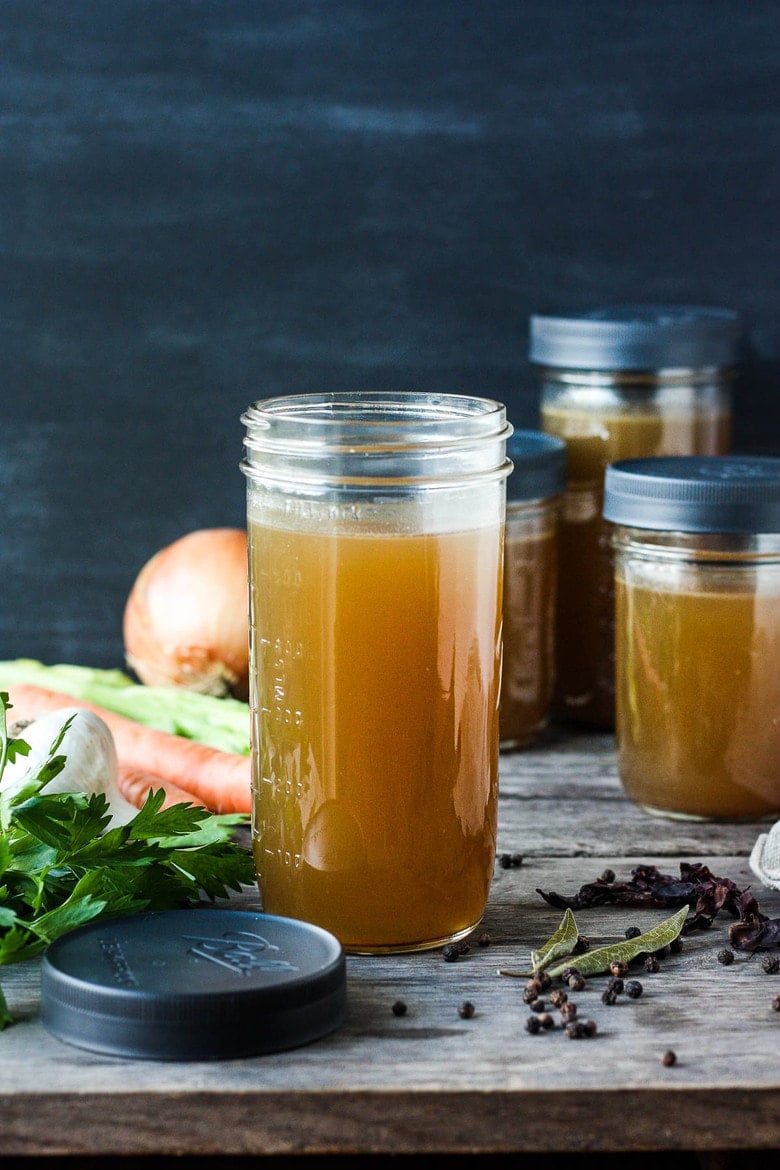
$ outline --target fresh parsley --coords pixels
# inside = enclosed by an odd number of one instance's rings
[[[235,828],[248,822],[245,814],[213,814],[198,806],[182,803],[163,810],[164,791],[151,792],[142,808],[127,824],[107,830],[111,810],[104,794],[45,793],[45,785],[63,770],[65,756],[57,753],[65,728],[47,757],[0,793],[0,965],[30,959],[42,952],[51,941],[70,930],[96,918],[194,906],[206,899],[214,901],[255,882],[251,853],[235,839]],[[10,705],[7,692],[0,691],[0,782],[6,763],[30,752],[23,738],[10,735],[5,714]],[[0,988],[0,1030],[13,1021]]]

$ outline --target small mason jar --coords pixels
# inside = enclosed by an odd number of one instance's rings
[[[614,528],[616,615],[616,736],[619,772],[627,794],[648,812],[678,819],[737,821],[775,818],[780,812],[780,458],[726,456],[705,458],[684,457],[618,461],[606,471],[604,515]]]
[[[555,685],[552,706],[554,718],[606,731],[614,728],[613,572],[609,530],[602,517],[604,474],[609,462],[636,457],[725,454],[731,447],[731,390],[737,364],[741,328],[737,313],[727,310],[682,306],[627,305],[570,316],[534,315],[530,322],[530,360],[536,366],[540,387],[541,429],[567,442],[567,484],[560,523]]]
[[[503,618],[503,661],[500,706],[500,749],[511,750],[530,745],[547,724],[553,688],[555,604],[557,584],[557,555],[558,517],[565,484],[565,445],[561,440],[534,430],[516,430],[507,443],[507,452],[514,466],[507,483]]]
[[[249,562],[254,859],[265,912],[309,921],[332,932],[348,952],[371,954],[432,948],[466,936],[483,916],[493,873],[496,847],[502,602],[508,424],[504,405],[483,398],[415,393],[347,392],[281,397],[257,401],[244,412]]]

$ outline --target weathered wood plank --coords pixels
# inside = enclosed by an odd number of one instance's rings
[[[728,940],[729,919],[718,917],[712,930],[686,938],[682,954],[667,957],[656,975],[636,969],[644,994],[609,1006],[600,1001],[607,976],[593,976],[575,998],[579,1014],[597,1021],[596,1037],[569,1041],[558,1022],[553,1031],[531,1036],[524,1027],[531,1010],[521,1001],[524,980],[498,975],[498,969],[527,969],[530,953],[554,931],[562,912],[545,903],[537,889],[569,894],[610,866],[624,878],[638,859],[677,873],[680,860],[699,860],[757,894],[765,914],[780,915],[780,894],[758,888],[746,859],[760,826],[683,825],[649,817],[625,800],[617,780],[609,738],[575,738],[503,758],[499,850],[523,852],[522,866],[496,869],[483,930],[491,940],[448,964],[439,951],[392,957],[348,957],[348,1020],[336,1033],[309,1047],[251,1060],[175,1063],[108,1058],[60,1043],[44,1031],[38,1018],[38,963],[3,969],[2,984],[17,1021],[0,1036],[0,1102],[3,1149],[6,1154],[420,1153],[689,1150],[767,1150],[780,1146],[780,1013],[772,1010],[780,977],[763,972],[759,956],[740,956],[727,968],[716,957]],[[578,924],[594,945],[622,937],[628,924],[647,928],[665,914],[605,907],[576,912]],[[670,1047],[678,1054],[674,1068],[663,1067],[659,1057]],[[259,909],[257,892],[249,891],[235,903]],[[457,1008],[464,999],[474,1004],[474,1017],[462,1019]],[[391,1005],[402,998],[407,1014],[394,1016]]]

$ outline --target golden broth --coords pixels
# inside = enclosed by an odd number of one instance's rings
[[[493,870],[496,834],[503,529],[497,522],[469,530],[414,534],[350,532],[347,523],[332,531],[312,522],[267,523],[259,509],[249,515],[253,673],[254,856],[265,911],[311,921],[335,933],[347,950],[368,952],[433,946],[471,930],[484,912]]]
[[[567,487],[559,529],[559,567],[556,624],[556,654],[553,711],[557,717],[609,729],[614,726],[614,598],[610,524],[602,519],[604,474],[608,463],[623,459],[668,455],[726,453],[730,444],[730,414],[726,409],[653,410],[627,407],[624,411],[609,413],[542,405],[542,428],[567,443]]]

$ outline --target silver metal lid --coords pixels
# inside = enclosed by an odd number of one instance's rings
[[[507,442],[507,455],[513,463],[513,469],[507,481],[507,501],[524,501],[550,498],[563,492],[565,488],[566,458],[566,445],[563,440],[543,432],[528,430],[515,430]]]
[[[535,314],[530,319],[530,359],[533,363],[560,368],[598,370],[651,370],[680,368],[727,367],[738,362],[742,328],[740,316],[734,310],[686,305],[644,305],[640,304],[599,308],[586,313],[560,316]]]
[[[780,458],[765,456],[673,456],[618,461],[606,467],[603,515],[608,520],[625,526],[663,531],[780,534]]]

